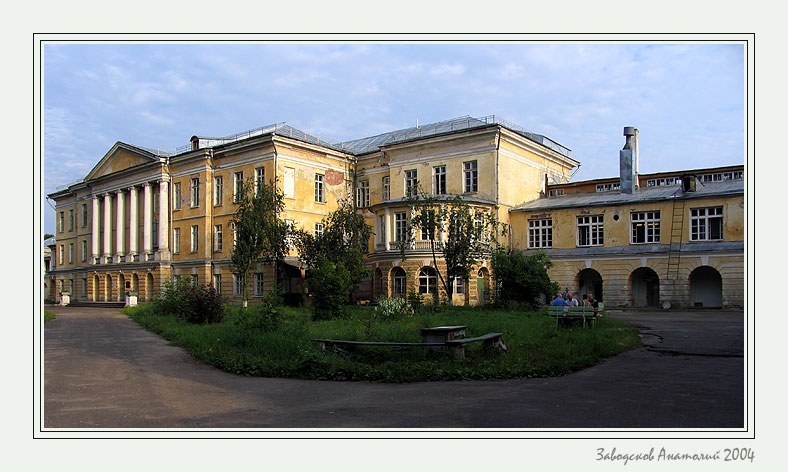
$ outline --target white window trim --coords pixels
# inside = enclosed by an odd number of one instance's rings
[[[173,210],[180,210],[182,201],[181,186],[181,182],[174,182],[173,185]]]
[[[215,176],[214,179],[214,200],[213,204],[216,206],[222,205],[223,195],[223,176]]]
[[[222,240],[223,234],[222,229],[222,225],[214,225],[214,252],[222,252],[223,248]]]
[[[258,272],[254,274],[254,297],[262,297],[264,294],[264,274]]]
[[[190,252],[194,253],[198,251],[199,243],[199,225],[192,225],[190,233]]]
[[[472,161],[467,161],[463,163],[463,185],[464,193],[478,193],[478,163],[477,159]]]
[[[180,228],[173,228],[173,253],[175,254],[179,254],[180,252]]]
[[[528,240],[527,244],[529,249],[552,248],[553,236],[553,227],[551,218],[528,220]]]
[[[319,203],[322,204],[326,203],[325,186],[325,174],[315,173],[314,182],[315,180],[315,203]]]
[[[233,201],[237,203],[241,200],[243,188],[243,171],[239,171],[234,173],[233,182]]]
[[[447,193],[447,179],[446,166],[444,165],[433,167],[433,194],[442,195]]]
[[[604,246],[604,215],[585,215],[577,217],[577,239],[576,241],[577,247],[595,247]],[[588,226],[589,235],[588,233],[589,244],[581,245],[580,242],[580,236],[581,232],[580,227]],[[598,239],[598,243],[594,243],[594,239]],[[585,219],[585,221],[581,223],[581,219]],[[594,233],[597,233],[595,238]],[[601,233],[601,238],[599,234],[599,233]]]
[[[712,207],[690,208],[690,241],[694,242],[713,241],[724,241],[724,211],[722,206],[716,206]],[[720,238],[716,239],[711,239],[711,234],[709,221],[711,218],[720,219]],[[705,233],[705,238],[700,238],[693,234],[693,222],[703,222]],[[719,214],[709,215],[710,210],[719,211]],[[692,215],[693,211],[701,212],[703,213],[696,216]],[[698,230],[697,235],[701,234]]]
[[[404,187],[405,196],[411,196],[415,195],[418,191],[418,173],[417,169],[411,169],[409,170],[405,170]]]
[[[659,210],[654,210],[650,211],[639,211],[630,213],[630,244],[636,245],[649,244],[659,244],[661,241],[661,226],[660,222],[661,214]],[[645,241],[639,242],[635,241],[635,224],[641,224],[645,225],[644,234]],[[656,228],[654,228],[650,237],[648,224],[656,224]]]
[[[190,189],[191,207],[194,208],[199,207],[200,192],[199,189],[199,178],[191,178],[190,181]]]
[[[386,201],[390,200],[390,177],[386,176],[387,177],[383,177],[381,181],[382,185],[382,201]]]
[[[367,208],[370,204],[370,195],[369,180],[363,180],[358,182],[357,195],[357,201],[356,203],[358,208]]]

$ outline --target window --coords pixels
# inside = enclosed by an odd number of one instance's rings
[[[435,270],[431,267],[423,267],[420,272],[418,277],[419,287],[419,293],[423,294],[427,294],[429,293],[433,294],[437,293],[437,276]]]
[[[550,189],[548,192],[548,196],[550,197],[559,196],[563,196],[565,193],[564,189]]]
[[[386,201],[390,199],[390,179],[388,176],[382,178],[382,201]]]
[[[181,184],[182,183],[178,182],[173,184],[173,209],[178,211],[181,207],[182,198],[181,191]]]
[[[157,219],[154,215],[151,220],[151,236],[152,246],[154,249],[158,248],[158,221]]]
[[[233,236],[233,248],[236,246],[237,242],[237,231],[234,223],[231,222],[230,224]]]
[[[82,219],[82,227],[86,227],[87,226],[88,216],[88,209],[87,204],[83,204],[82,207],[81,211]]]
[[[427,241],[435,239],[435,223],[436,225],[435,216],[435,210],[426,210],[427,220],[428,218],[428,224],[421,228],[421,240]]]
[[[405,242],[407,238],[406,212],[396,212],[395,215],[395,241],[400,242]]]
[[[286,245],[289,250],[291,250],[294,248],[293,239],[293,230],[295,226],[295,221],[291,219],[285,219],[285,223],[288,229],[286,240]]]
[[[258,297],[263,296],[264,281],[263,274],[261,273],[255,273],[254,276],[255,283],[254,288],[254,295]]]
[[[660,211],[651,211],[649,212],[635,212],[631,213],[631,243],[635,244],[650,243],[660,243]]]
[[[199,178],[191,178],[191,207],[195,207],[199,206]]]
[[[406,196],[412,196],[416,194],[418,190],[417,170],[405,170],[405,192]]]
[[[446,166],[438,166],[433,168],[434,176],[434,181],[433,194],[439,195],[446,194]]]
[[[213,202],[214,205],[221,205],[223,200],[223,178],[220,176],[215,177],[214,201]]]
[[[665,178],[655,179],[651,179],[647,180],[647,187],[663,186],[680,185],[682,179],[674,177],[667,177]]]
[[[295,168],[285,167],[284,172],[283,193],[285,198],[295,198]]]
[[[214,252],[222,252],[222,225],[215,225],[214,230]]]
[[[69,264],[73,264],[74,260],[74,245],[75,244],[71,243],[69,245],[69,256],[68,258]]]
[[[710,207],[708,208],[694,208],[690,210],[691,227],[690,240],[695,241],[723,240],[723,218],[722,207]]]
[[[320,203],[325,203],[324,180],[324,174],[315,174],[315,202]]]
[[[174,228],[173,231],[173,252],[176,254],[180,253],[180,228]]]
[[[220,274],[214,274],[213,277],[213,286],[217,294],[221,294],[222,291],[221,276]]]
[[[64,212],[60,212],[59,215],[59,232],[64,232]]]
[[[191,277],[192,286],[196,287],[199,286],[198,275],[196,274],[192,274]]]
[[[239,202],[243,199],[243,172],[235,172],[234,191],[234,201]]]
[[[259,192],[262,187],[263,187],[264,183],[264,179],[265,171],[264,167],[257,167],[259,168],[255,168],[255,192]]]
[[[73,231],[74,227],[74,213],[73,209],[70,209],[69,212],[69,231]]]
[[[324,225],[321,223],[316,223],[315,226],[314,234],[316,237],[321,236],[322,236],[324,229]]]
[[[64,246],[60,244],[59,249],[58,260],[58,264],[61,265],[63,264],[64,254]]]
[[[465,294],[465,282],[463,278],[461,277],[457,277],[456,276],[455,281],[454,293],[459,294]]]
[[[378,217],[379,237],[379,241],[380,245],[385,243],[386,235],[386,219],[385,215],[381,215],[379,216]]]
[[[234,295],[239,296],[243,295],[242,294],[242,289],[240,281],[240,278],[238,274],[233,274],[233,291]]]
[[[603,215],[596,215],[594,216],[582,216],[577,218],[578,224],[577,246],[602,246],[604,243],[604,232]]]
[[[528,248],[552,248],[552,219],[538,219],[536,220],[529,220],[528,225]]]
[[[370,201],[369,180],[358,181],[357,196],[357,208],[365,208],[369,206]]]
[[[87,241],[85,240],[84,239],[81,243],[81,250],[82,248],[81,255],[81,259],[83,262],[87,260]]]
[[[87,278],[83,278],[82,281],[82,286],[83,290],[82,291],[82,295],[83,297],[87,297],[88,295]]]
[[[715,173],[711,174],[704,174],[702,177],[702,182],[706,183],[707,182],[718,182],[723,180],[723,174],[721,173]]]
[[[464,162],[464,192],[469,193],[478,192],[478,166],[477,161]]]
[[[596,192],[604,192],[611,191],[620,190],[620,182],[616,183],[600,184],[596,185]]]
[[[191,246],[190,248],[191,252],[196,252],[198,249],[198,225],[195,225],[191,226]]]
[[[406,274],[404,270],[398,266],[393,269],[393,296],[398,297],[404,297],[406,293]]]

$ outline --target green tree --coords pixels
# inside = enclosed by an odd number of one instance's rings
[[[309,273],[308,282],[310,291],[313,295],[313,319],[318,320],[332,319],[343,316],[344,312],[343,307],[347,299],[348,294],[353,286],[351,273],[341,261],[335,262],[319,254]]]
[[[294,243],[299,253],[300,258],[310,271],[320,265],[321,257],[335,264],[341,263],[343,268],[348,271],[350,279],[349,286],[345,289],[343,294],[345,301],[349,301],[352,292],[363,278],[370,276],[370,271],[363,263],[362,249],[366,253],[368,242],[372,234],[372,229],[366,222],[363,216],[356,211],[349,199],[339,200],[339,207],[321,220],[322,232],[316,232],[300,229],[294,231]],[[308,286],[311,293],[316,294],[314,289],[317,282],[307,280]]]
[[[464,280],[467,288],[472,267],[477,261],[490,258],[498,247],[498,235],[506,236],[507,226],[499,223],[493,213],[482,208],[473,208],[460,196],[446,197],[426,194],[420,190],[404,199],[410,210],[409,230],[405,238],[397,243],[402,259],[406,257],[406,251],[414,246],[416,230],[429,239],[434,268],[447,295],[449,303],[452,303],[454,280],[458,278]],[[437,261],[439,256],[443,258],[446,264],[445,275],[439,268]],[[445,229],[445,242],[438,241],[438,235]]]
[[[546,254],[540,251],[532,255],[526,255],[519,251],[510,251],[500,248],[494,255],[491,262],[493,277],[496,284],[495,295],[497,303],[516,302],[526,303],[532,306],[538,305],[540,294],[549,297],[559,292],[560,288],[556,282],[551,282],[547,270],[552,267],[552,263]]]
[[[235,242],[231,256],[232,261],[241,284],[244,308],[248,303],[248,283],[251,272],[260,262],[273,262],[283,258],[289,250],[288,238],[290,230],[286,222],[280,219],[279,215],[284,209],[283,194],[273,185],[259,183],[256,192],[253,178],[243,183],[243,189],[237,200],[238,209],[232,221],[235,236]]]
[[[54,235],[49,233],[45,233],[43,236],[44,240],[48,239],[54,236]]]

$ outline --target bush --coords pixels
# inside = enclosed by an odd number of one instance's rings
[[[378,301],[378,306],[375,307],[374,312],[376,318],[382,321],[403,320],[412,317],[414,314],[414,309],[405,298],[393,298],[381,297]]]
[[[281,305],[281,298],[275,293],[267,293],[261,300],[260,305],[255,305],[245,308],[239,308],[233,319],[233,324],[241,328],[245,331],[256,330],[260,332],[269,332],[278,330],[282,324],[282,314],[279,308]]]
[[[547,271],[553,264],[542,251],[528,257],[518,250],[507,254],[504,250],[500,250],[492,257],[492,268],[493,276],[496,282],[496,304],[505,305],[513,302],[524,303],[533,307],[539,305],[539,299],[541,295],[551,296],[560,290],[557,283],[551,282]]]
[[[309,272],[307,282],[309,290],[313,297],[313,320],[326,320],[344,316],[344,305],[347,300],[347,295],[352,285],[351,274],[342,262],[333,263],[321,255],[319,256],[315,265]]]
[[[152,303],[156,312],[160,314],[169,314],[192,324],[215,323],[221,322],[224,315],[224,309],[223,300],[213,287],[205,287],[193,285],[190,278],[177,280],[172,283],[166,282],[161,295],[155,298]]]

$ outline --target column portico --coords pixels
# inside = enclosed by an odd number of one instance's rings
[[[391,219],[391,214],[389,208],[385,208],[385,223],[386,227],[385,227],[383,232],[384,234],[384,238],[385,250],[390,250],[390,245],[391,237],[393,226]]]
[[[143,185],[143,252],[145,255],[143,259],[146,260],[152,249],[151,242],[152,192],[150,183],[146,182]]]
[[[129,207],[129,261],[133,262],[137,259],[138,247],[138,218],[137,214],[138,196],[137,189],[134,185],[129,188],[130,209]]]
[[[102,258],[104,263],[109,263],[111,259],[111,235],[112,231],[111,210],[111,195],[108,193],[104,193],[104,230],[103,245]]]
[[[95,264],[100,254],[100,204],[98,195],[93,195],[92,200],[92,220],[91,243],[91,264]]]
[[[124,192],[121,188],[116,191],[116,202],[117,206],[116,213],[116,249],[115,257],[116,263],[124,262],[124,244],[125,228],[124,201],[125,203]]]
[[[159,213],[158,236],[158,246],[160,255],[160,259],[168,259],[169,257],[168,237],[169,227],[169,179],[162,179],[159,183]]]

